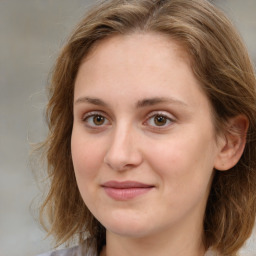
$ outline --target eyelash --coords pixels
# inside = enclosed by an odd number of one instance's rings
[[[166,114],[161,112],[162,111],[154,111],[156,112],[152,112],[146,117],[146,121],[143,122],[143,125],[147,125],[148,126],[153,127],[153,129],[158,129],[158,130],[167,128],[169,126],[176,121],[173,118]],[[82,121],[85,123],[88,128],[95,129],[101,129],[107,125],[111,124],[110,123],[110,122],[104,113],[99,112],[95,111],[97,112],[90,112],[83,116]],[[149,121],[153,119],[153,122],[158,121],[154,118],[160,118],[159,122],[160,120],[164,121],[163,125],[150,124]],[[98,117],[102,119],[98,121],[103,121],[103,123],[101,124],[96,125],[93,119]],[[92,122],[91,124],[88,122]]]

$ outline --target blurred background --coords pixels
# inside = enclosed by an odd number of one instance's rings
[[[32,256],[51,249],[51,239],[44,239],[45,234],[34,217],[34,209],[40,200],[40,191],[29,164],[30,143],[38,142],[46,136],[47,131],[43,113],[46,102],[46,94],[45,89],[53,63],[60,49],[74,26],[78,22],[85,12],[95,1],[73,0],[0,0],[0,178],[0,256]],[[252,59],[256,64],[256,0],[218,0],[212,1],[222,8],[232,20],[242,35],[248,47]],[[244,255],[256,256],[256,239],[254,234],[243,250]]]

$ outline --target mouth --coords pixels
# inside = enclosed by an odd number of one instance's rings
[[[152,185],[146,184],[134,181],[127,181],[121,182],[113,181],[109,181],[105,183],[102,186],[107,195],[113,199],[119,201],[123,201],[130,200],[141,195],[146,193],[153,189],[155,187]]]

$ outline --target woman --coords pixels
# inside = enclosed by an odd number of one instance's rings
[[[211,255],[235,255],[251,234],[256,214],[256,153],[255,141],[256,107],[255,76],[246,50],[237,33],[224,15],[206,0],[169,0],[163,1],[141,0],[111,0],[96,6],[79,24],[58,58],[53,75],[47,112],[49,121],[49,136],[43,146],[47,153],[48,169],[51,185],[49,193],[41,209],[42,220],[47,212],[48,233],[55,236],[58,245],[78,238],[81,244],[74,248],[53,252],[45,255],[149,255],[176,255],[188,256]]]

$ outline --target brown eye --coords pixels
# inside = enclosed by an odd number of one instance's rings
[[[103,125],[105,121],[105,118],[104,117],[99,115],[95,115],[93,118],[93,123],[97,126]]]
[[[157,115],[154,117],[154,122],[156,126],[164,126],[167,122],[167,118],[165,116]]]
[[[104,116],[100,114],[94,113],[96,114],[92,113],[88,113],[83,119],[83,122],[87,125],[85,126],[93,128],[100,127],[98,128],[102,127],[106,127],[105,126],[110,124],[109,120]]]
[[[171,113],[170,115],[167,111],[167,114],[163,113],[164,114],[160,113],[162,112],[154,113],[155,112],[151,113],[149,117],[146,121],[145,124],[146,124],[151,127],[154,128],[162,129],[167,128],[175,122],[174,118],[172,118]]]

